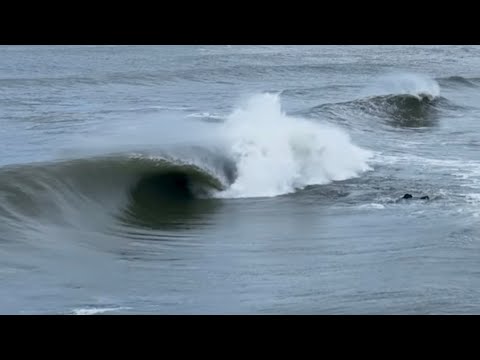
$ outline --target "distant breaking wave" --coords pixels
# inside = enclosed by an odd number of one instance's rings
[[[467,78],[460,76],[449,76],[451,77],[446,77],[438,78],[437,80],[440,85],[447,87],[460,87],[458,86],[465,87],[476,88],[480,86],[480,78]]]
[[[402,74],[387,76],[367,87],[362,93],[363,97],[355,100],[339,103],[328,103],[317,106],[308,111],[307,115],[315,115],[332,114],[341,118],[344,114],[350,118],[364,114],[375,117],[395,127],[422,127],[432,125],[439,111],[459,107],[440,95],[440,87],[436,81],[419,75]]]

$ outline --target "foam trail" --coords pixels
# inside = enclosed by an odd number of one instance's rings
[[[103,313],[108,312],[123,310],[127,309],[129,308],[121,307],[113,307],[111,308],[82,308],[73,310],[73,315],[94,315]]]
[[[362,97],[369,96],[394,95],[411,95],[419,97],[427,97],[431,99],[437,98],[440,94],[440,87],[436,81],[425,75],[409,73],[395,73],[382,76],[364,90]]]
[[[230,148],[230,154],[236,162],[237,177],[231,187],[217,195],[223,197],[268,197],[292,192],[307,185],[322,184],[354,177],[367,170],[371,170],[367,163],[372,153],[352,144],[348,135],[339,129],[306,120],[302,118],[291,117],[282,112],[279,95],[263,94],[252,97],[245,106],[234,111],[222,126],[223,136]]]

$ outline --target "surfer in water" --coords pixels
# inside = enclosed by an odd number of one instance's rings
[[[409,200],[428,200],[430,199],[429,196],[415,197],[414,197],[410,194],[406,193],[403,197],[396,201]]]

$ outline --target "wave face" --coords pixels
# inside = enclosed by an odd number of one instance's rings
[[[421,127],[433,125],[438,113],[437,105],[440,103],[441,99],[433,97],[429,94],[413,95],[405,94],[399,95],[389,95],[379,96],[358,100],[353,102],[349,105],[370,115],[383,118],[388,124],[397,127]]]
[[[209,144],[173,146],[163,150],[123,151],[43,164],[20,165],[13,167],[5,167],[0,170],[0,213],[4,219],[8,219],[13,223],[28,223],[28,219],[39,218],[43,221],[66,222],[95,213],[112,214],[128,221],[143,222],[152,213],[165,208],[171,209],[179,204],[185,205],[199,199],[218,198],[266,197],[286,194],[310,185],[348,179],[370,169],[367,163],[371,153],[351,143],[349,136],[339,129],[300,118],[291,117],[282,112],[279,95],[263,94],[252,98],[234,112],[222,123],[210,123]],[[147,130],[151,137],[152,128]],[[113,148],[119,149],[118,142]]]
[[[110,216],[115,215],[133,221],[135,217],[140,223],[146,214],[143,210],[167,208],[172,204],[187,203],[191,200],[208,197],[215,191],[219,191],[225,188],[231,179],[232,171],[225,159],[197,148],[190,148],[191,158],[181,159],[166,155],[162,156],[152,156],[137,154],[120,154],[102,157],[64,161],[56,163],[27,165],[2,169],[0,179],[0,215],[5,222],[14,226],[51,222],[59,224],[81,226],[83,217],[86,225],[92,226],[91,214]],[[196,165],[194,159],[200,152],[204,156],[210,156],[209,161]],[[124,210],[132,216],[122,216]]]

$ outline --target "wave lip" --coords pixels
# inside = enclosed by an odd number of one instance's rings
[[[391,95],[410,95],[419,98],[426,98],[432,100],[440,96],[440,87],[437,81],[425,75],[409,73],[395,73],[382,76],[365,88],[360,97],[369,97]]]

